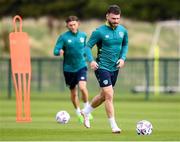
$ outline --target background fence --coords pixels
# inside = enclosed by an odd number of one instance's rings
[[[121,69],[119,73],[119,77],[115,89],[115,91],[120,94],[130,92],[136,93],[140,91],[146,92],[148,98],[149,92],[153,91],[154,79],[154,59],[137,59],[130,58],[132,59],[127,59],[126,63],[125,68]],[[66,91],[66,86],[64,80],[62,66],[62,59],[54,58],[32,58],[32,75],[31,88],[31,92],[59,92]],[[162,57],[159,61],[159,81],[160,91],[163,91],[171,93],[179,90],[179,77],[180,73],[179,68],[180,59],[162,59]],[[6,58],[0,58],[0,93],[6,93],[10,98],[14,91],[11,73],[10,59]],[[98,84],[93,71],[90,68],[88,71],[88,88],[90,92],[98,91]]]

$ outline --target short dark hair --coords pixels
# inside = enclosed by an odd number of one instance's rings
[[[108,8],[107,13],[105,14],[110,14],[111,13],[116,15],[121,14],[121,10],[119,6],[117,5],[110,5]]]
[[[79,21],[78,17],[76,16],[68,16],[66,20],[66,23],[73,21]]]

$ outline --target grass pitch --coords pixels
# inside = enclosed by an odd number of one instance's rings
[[[32,123],[16,123],[16,114],[15,109],[16,111],[15,97],[13,96],[11,100],[8,100],[5,95],[1,94],[0,97],[0,140],[3,141],[47,141],[166,141],[180,141],[180,136],[179,138],[180,130],[180,96],[178,95],[170,96],[166,95],[162,95],[155,97],[150,97],[150,101],[144,101],[144,95],[138,95],[136,96],[131,94],[115,96],[115,106],[117,122],[122,130],[122,134],[112,134],[104,109],[104,104],[98,108],[93,112],[94,120],[91,124],[91,128],[89,129],[85,128],[82,124],[79,124],[72,105],[69,99],[69,95],[67,93],[61,94],[54,93],[40,94],[33,93],[31,97],[31,101]],[[143,119],[149,120],[153,125],[153,133],[148,136],[141,136],[137,135],[135,130],[136,122]],[[71,117],[69,124],[58,124],[55,120],[55,114],[60,110],[65,110],[69,112]]]

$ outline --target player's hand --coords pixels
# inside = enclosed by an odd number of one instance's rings
[[[124,61],[123,59],[119,59],[116,64],[117,64],[117,68],[121,68],[124,67],[125,62]]]
[[[63,56],[64,54],[64,50],[61,49],[59,53],[60,56]]]
[[[96,70],[97,70],[99,66],[96,61],[92,61],[90,64],[91,69]]]

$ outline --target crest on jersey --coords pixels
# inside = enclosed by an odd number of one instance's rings
[[[124,35],[124,33],[123,32],[119,32],[119,35],[122,39]]]
[[[73,41],[70,39],[68,39],[68,43],[71,43]]]
[[[82,36],[80,39],[81,44],[82,42],[83,44],[85,40]]]
[[[105,35],[105,38],[109,38],[109,35]]]

